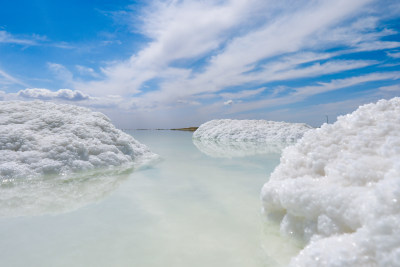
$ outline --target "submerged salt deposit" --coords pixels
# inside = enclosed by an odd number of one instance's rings
[[[244,157],[261,154],[280,154],[282,150],[287,144],[281,143],[274,143],[270,144],[262,143],[255,141],[248,141],[244,142],[236,141],[226,141],[207,139],[193,139],[193,144],[203,153],[211,157],[218,158],[223,158]]]
[[[207,140],[232,141],[250,141],[274,143],[289,143],[294,142],[302,137],[304,133],[311,129],[311,127],[302,123],[292,123],[258,120],[240,120],[223,119],[219,120],[213,120],[203,124],[194,132],[193,137],[194,139]]]
[[[388,101],[382,100],[375,104],[364,105],[351,114],[339,117],[336,123],[331,125],[325,124],[320,128],[309,132],[294,146],[286,148],[283,153],[280,164],[271,175],[270,180],[263,186],[262,195],[265,212],[268,216],[281,219],[281,233],[302,237],[308,244],[290,264],[294,266],[400,266],[400,103],[400,98],[395,98]]]
[[[157,157],[154,153],[150,152],[148,148],[130,136],[115,128],[107,117],[100,113],[91,111],[85,108],[69,105],[64,105],[38,101],[33,102],[0,102],[0,177],[3,182],[8,179],[19,178],[30,178],[45,175],[61,175],[121,165],[129,167],[136,166],[147,163]]]

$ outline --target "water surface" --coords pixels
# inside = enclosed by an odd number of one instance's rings
[[[84,183],[71,189],[74,193],[74,202],[80,193],[85,201],[69,209],[65,207],[65,201],[62,209],[50,212],[27,212],[16,217],[6,215],[15,213],[3,211],[0,221],[0,266],[220,266],[277,266],[287,263],[291,256],[297,253],[298,247],[292,241],[279,237],[279,226],[263,221],[259,196],[262,185],[267,181],[270,173],[279,162],[279,153],[244,153],[218,153],[215,158],[208,150],[207,154],[203,153],[193,144],[190,132],[167,131],[134,131],[128,132],[141,142],[149,146],[151,150],[162,156],[162,161],[154,166],[142,169],[121,177],[110,177],[110,182],[105,184],[103,176],[98,182]],[[53,196],[46,194],[46,190],[37,190],[37,185],[31,189],[39,193],[33,198],[29,198],[30,204],[22,200],[22,211],[35,207],[35,202],[51,202]],[[0,208],[9,211],[17,208],[7,203],[7,207],[0,204]],[[87,195],[97,191],[106,192],[88,198]],[[19,203],[17,195],[14,203]]]

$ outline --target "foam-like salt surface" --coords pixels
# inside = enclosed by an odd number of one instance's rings
[[[351,114],[339,117],[336,123],[323,125],[320,129],[309,131],[296,145],[286,148],[283,152],[280,164],[271,175],[270,180],[263,186],[262,195],[265,212],[268,216],[277,217],[281,216],[281,233],[300,236],[307,242],[306,247],[291,262],[291,266],[400,266],[400,110],[400,98],[395,98],[388,101],[381,100],[375,104],[363,105]]]
[[[302,137],[304,133],[311,129],[311,127],[302,123],[292,123],[258,120],[240,120],[223,119],[219,120],[212,120],[203,124],[194,132],[193,137],[195,139],[205,140],[234,141],[252,141],[274,143],[272,142],[280,143],[284,142],[291,143]]]
[[[144,164],[158,157],[144,145],[138,142],[131,136],[115,128],[107,117],[101,113],[91,111],[85,108],[69,105],[64,105],[39,101],[33,102],[0,102],[0,176],[1,180],[19,178],[29,178],[44,175],[56,175],[73,173],[101,168],[125,165],[130,167]]]

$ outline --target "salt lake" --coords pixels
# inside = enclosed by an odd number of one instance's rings
[[[162,157],[158,163],[134,171],[107,175],[97,173],[69,182],[50,184],[45,181],[12,189],[20,191],[13,201],[0,203],[0,266],[195,266],[284,266],[301,250],[301,244],[280,236],[279,225],[266,221],[261,212],[260,189],[279,162],[280,153],[274,149],[252,149],[245,149],[243,145],[226,147],[216,144],[197,144],[192,141],[192,132],[168,131],[126,131]],[[10,193],[9,188],[1,188],[1,194]]]

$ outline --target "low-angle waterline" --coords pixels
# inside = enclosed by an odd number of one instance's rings
[[[5,214],[0,219],[1,252],[0,265],[5,266],[284,266],[302,249],[300,244],[279,235],[279,224],[266,222],[261,212],[260,189],[279,161],[280,153],[259,154],[249,155],[248,151],[239,157],[237,152],[216,158],[206,154],[197,149],[192,140],[192,134],[188,132],[166,131],[129,131],[137,140],[144,143],[163,158],[154,166],[149,166],[118,177],[110,177],[114,182],[105,183],[103,178],[89,184],[82,182],[82,188],[90,186],[92,192],[96,192],[96,186],[105,193],[100,192],[77,207],[65,207],[69,202],[64,202],[63,209],[49,213],[28,214],[29,216],[9,216]],[[33,202],[44,200],[50,201],[49,196],[42,193],[37,195]],[[89,195],[88,191],[81,190],[83,195]],[[80,189],[75,183],[75,191]]]

